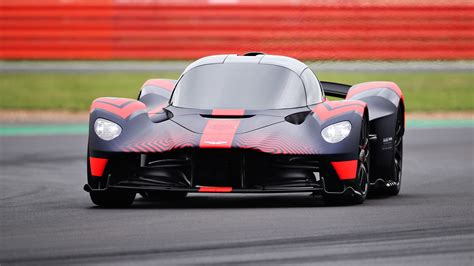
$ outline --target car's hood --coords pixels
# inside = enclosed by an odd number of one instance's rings
[[[184,115],[173,117],[172,121],[193,132],[201,134],[205,132],[213,131],[216,132],[225,132],[231,130],[236,134],[246,133],[252,131],[278,123],[283,122],[284,118],[277,116],[265,115],[259,114],[233,117],[231,116],[218,116],[195,114],[190,114],[188,115]]]
[[[173,107],[168,107],[169,111],[173,113],[172,121],[194,133],[202,134],[210,131],[215,132],[232,130],[234,134],[241,134],[253,131],[280,123],[285,122],[285,117],[292,114],[309,110],[305,107],[289,109],[271,110],[253,110],[235,109],[231,110],[225,109],[215,109],[211,110],[179,108]],[[233,130],[229,128],[233,126]]]
[[[340,153],[357,148],[359,143],[358,134],[354,134],[341,144],[328,145],[319,134],[322,126],[317,118],[312,115],[308,108],[299,108],[284,110],[268,110],[260,111],[238,110],[195,110],[191,109],[167,107],[165,111],[156,118],[148,113],[141,111],[127,119],[118,119],[116,114],[103,109],[95,109],[91,115],[90,134],[90,148],[106,152],[124,152],[143,153],[164,152],[187,148],[239,149],[254,150],[271,154],[320,154],[336,152]],[[100,117],[118,123],[122,128],[122,135],[110,141],[101,141],[94,132],[94,120]],[[357,132],[357,121],[351,118],[357,115],[352,112],[344,115],[341,119],[353,121],[352,125]]]

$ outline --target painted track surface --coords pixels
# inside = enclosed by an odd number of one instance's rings
[[[325,207],[319,199],[304,194],[290,195],[192,195],[181,202],[150,204],[138,199],[130,209],[102,209],[93,207],[82,187],[85,181],[85,164],[86,136],[73,136],[1,137],[0,180],[0,263],[40,264],[101,263],[127,264],[134,262],[153,265],[159,264],[313,264],[317,262],[334,265],[393,264],[472,265],[474,252],[473,177],[474,129],[409,129],[405,139],[404,179],[401,194],[397,197],[372,199],[359,206]]]

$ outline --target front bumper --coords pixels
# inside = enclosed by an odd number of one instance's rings
[[[114,190],[126,190],[138,192],[151,191],[175,191],[209,193],[287,193],[292,192],[335,193],[339,194],[351,192],[354,180],[341,180],[331,163],[335,156],[307,155],[276,155],[241,149],[182,149],[164,153],[92,153],[90,158],[107,158],[107,163],[100,166],[102,171],[97,171],[96,166],[91,164],[89,168],[89,181],[84,188],[87,192]]]

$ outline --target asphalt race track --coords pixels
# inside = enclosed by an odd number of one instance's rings
[[[138,197],[134,205],[126,209],[103,209],[94,207],[82,187],[85,182],[86,157],[86,136],[34,136],[0,137],[0,183],[0,264],[60,264],[83,263],[128,264],[135,262],[152,265],[161,264],[253,264],[303,264],[360,265],[413,264],[440,265],[472,265],[474,253],[473,177],[474,169],[474,128],[453,128],[449,129],[408,129],[405,140],[404,175],[401,195],[397,197],[371,199],[358,206],[325,207],[319,198],[303,194],[265,195],[195,194],[180,202],[149,204]]]

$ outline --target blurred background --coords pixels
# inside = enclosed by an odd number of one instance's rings
[[[0,264],[123,264],[175,265],[179,264],[226,265],[330,264],[336,265],[473,265],[474,243],[473,175],[474,169],[474,0],[145,0],[0,0]],[[243,54],[249,50],[295,57],[307,63],[321,80],[352,84],[368,81],[387,80],[396,82],[404,92],[408,118],[404,149],[402,194],[394,198],[374,198],[360,206],[325,206],[321,200],[307,195],[210,195],[197,193],[184,201],[150,203],[138,198],[132,209],[102,209],[93,207],[87,195],[82,189],[86,179],[87,158],[88,109],[93,99],[104,96],[136,98],[143,81],[152,78],[178,78],[181,72],[193,59],[214,54]]]
[[[321,80],[335,81],[352,84],[372,80],[391,80],[397,82],[406,94],[408,111],[412,114],[435,114],[440,117],[458,117],[471,119],[474,106],[473,70],[474,48],[474,3],[469,0],[346,0],[122,0],[0,0],[0,120],[5,121],[28,119],[38,115],[47,120],[71,115],[80,120],[87,119],[88,107],[93,99],[102,96],[111,96],[135,98],[142,83],[149,78],[176,78],[189,62],[203,56],[226,53],[237,54],[254,51],[291,56],[308,63]]]

